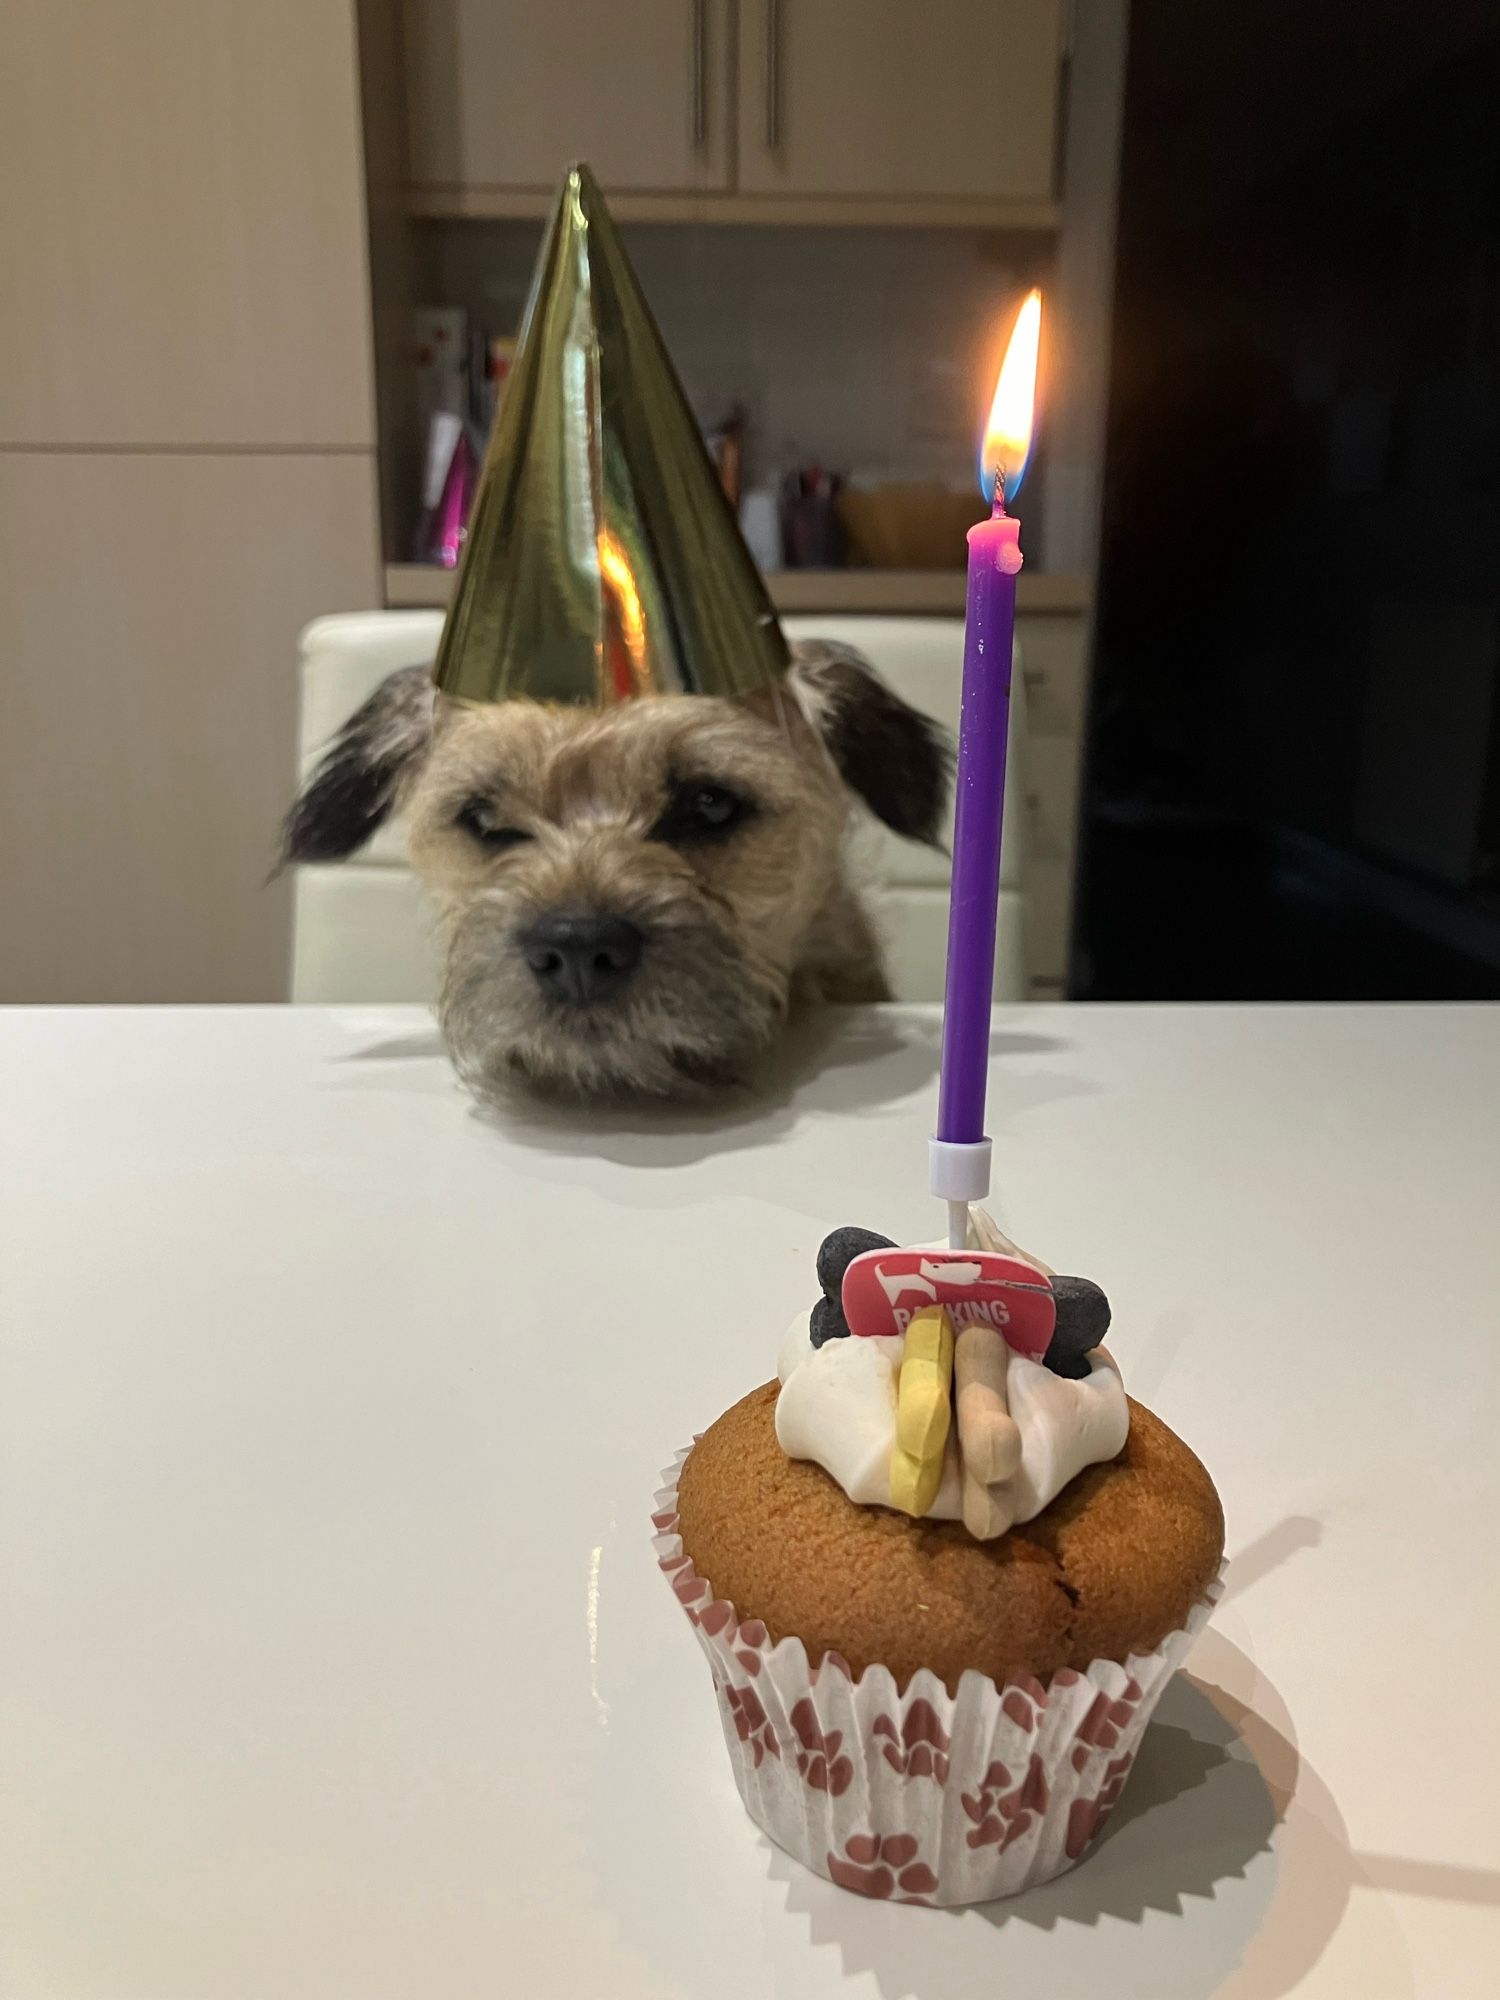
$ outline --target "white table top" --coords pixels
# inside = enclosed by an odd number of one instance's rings
[[[910,1240],[941,1226],[922,1191],[937,1045],[931,1010],[843,1017],[816,1072],[731,1122],[533,1119],[503,1131],[473,1115],[415,1010],[33,1011],[0,1016],[0,1988],[10,2000],[707,2000],[839,1994],[857,2000],[1315,1995],[1452,2000],[1494,1993],[1500,1941],[1496,1383],[1500,1281],[1500,1008],[1077,1008],[1002,1013],[991,1075],[1001,1218],[1021,1242],[1107,1286],[1126,1380],[1197,1448],[1223,1492],[1233,1564],[1226,1603],[1162,1705],[1113,1828],[1084,1867],[1013,1904],[956,1914],[866,1903],[806,1874],[771,1848],[738,1807],[702,1657],[652,1562],[647,1518],[659,1466],[724,1406],[767,1375],[826,1227],[852,1219]]]

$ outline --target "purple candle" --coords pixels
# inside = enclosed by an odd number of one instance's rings
[[[1029,452],[1041,302],[1034,291],[1023,304],[1001,371],[981,453],[981,484],[988,495],[993,482],[993,515],[969,530],[965,644],[956,782],[953,858],[939,1106],[932,1160],[932,1191],[950,1202],[950,1233],[967,1227],[966,1203],[989,1191],[989,1144],[984,1131],[1017,574],[1022,564],[1018,523],[1006,514],[1006,502],[1019,488]]]
[[[958,751],[942,1060],[937,1136],[948,1143],[971,1144],[983,1140],[993,980],[1017,574],[1022,565],[1018,522],[1006,515],[1002,487],[997,483],[992,518],[969,529],[965,646]]]

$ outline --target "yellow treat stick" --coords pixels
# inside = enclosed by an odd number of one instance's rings
[[[942,1454],[950,1426],[955,1343],[950,1317],[943,1307],[927,1307],[914,1314],[905,1333],[898,1391],[897,1442],[900,1448],[921,1460]]]
[[[1019,1428],[1009,1414],[1006,1385],[1009,1357],[1004,1337],[992,1327],[976,1323],[960,1330],[955,1343],[955,1400],[960,1446],[966,1473],[985,1486],[1013,1477],[1020,1464],[1022,1443]]]
[[[941,1484],[945,1448],[950,1427],[954,1345],[951,1321],[945,1309],[931,1306],[914,1315],[906,1330],[897,1394],[896,1439],[891,1461],[892,1505],[918,1517],[929,1510]]]
[[[931,1460],[920,1460],[896,1446],[892,1453],[890,1473],[891,1505],[917,1519],[929,1514],[941,1485],[944,1467],[944,1456],[941,1452]]]

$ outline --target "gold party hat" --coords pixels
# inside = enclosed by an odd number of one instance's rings
[[[601,705],[647,693],[755,694],[779,678],[789,662],[786,642],[597,184],[586,166],[570,168],[541,251],[514,364],[509,372],[434,668],[436,687],[460,701],[491,702],[514,696]]]

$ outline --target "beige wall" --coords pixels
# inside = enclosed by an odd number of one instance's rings
[[[293,768],[294,640],[308,616],[379,601],[365,215],[353,6],[340,0],[8,0],[0,76],[0,820],[0,1001],[275,999],[286,992],[286,898],[262,885]]]

